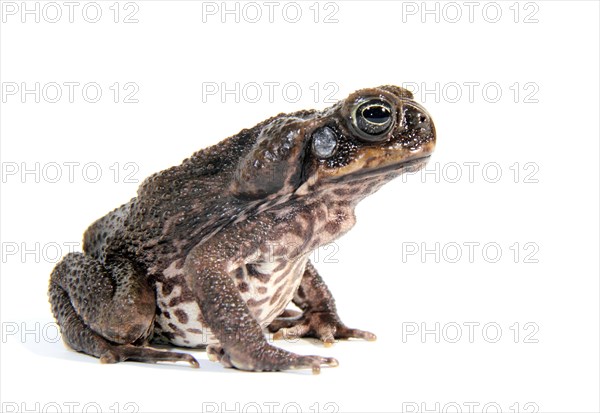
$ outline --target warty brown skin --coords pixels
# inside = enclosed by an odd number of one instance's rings
[[[358,91],[324,111],[304,111],[276,116],[191,156],[181,164],[153,175],[141,184],[137,197],[95,222],[84,234],[84,253],[71,253],[64,257],[51,274],[49,293],[51,306],[67,346],[108,363],[130,360],[146,362],[186,361],[196,367],[198,363],[191,355],[151,348],[151,343],[166,343],[186,347],[206,347],[210,358],[226,366],[255,372],[305,368],[318,372],[322,365],[337,366],[337,359],[296,355],[267,343],[265,331],[275,332],[275,337],[317,337],[329,346],[335,339],[358,338],[375,340],[373,333],[346,327],[338,315],[333,297],[308,257],[313,250],[344,235],[355,223],[354,209],[357,203],[402,173],[424,167],[435,145],[435,129],[429,114],[414,101],[410,92],[392,85]],[[302,312],[298,313],[285,309],[292,301]]]

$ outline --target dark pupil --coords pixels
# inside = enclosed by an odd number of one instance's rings
[[[368,141],[377,140],[385,137],[385,133],[390,129],[393,121],[393,115],[391,106],[382,100],[372,100],[365,103],[357,109],[355,120],[356,124],[354,125],[363,133],[362,138]]]
[[[372,123],[381,124],[385,124],[389,119],[391,114],[389,109],[386,107],[378,105],[373,105],[366,108],[362,111],[362,116],[368,121]]]

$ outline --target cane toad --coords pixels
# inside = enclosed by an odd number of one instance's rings
[[[334,358],[298,355],[269,344],[264,335],[268,330],[278,337],[317,337],[327,345],[345,338],[376,339],[372,333],[347,327],[338,316],[334,299],[309,259],[311,251],[340,237],[354,225],[356,204],[402,173],[424,167],[435,146],[435,128],[428,112],[414,100],[410,92],[394,85],[360,90],[323,111],[307,110],[274,116],[215,145],[199,151],[178,165],[153,175],[141,184],[136,197],[92,224],[84,234],[83,253],[70,253],[58,263],[51,274],[49,300],[67,346],[98,358],[105,363],[133,360],[142,362],[183,361],[199,366],[192,355],[153,348],[152,343],[166,343],[181,347],[206,347],[210,358],[230,367],[257,372],[304,368],[319,372],[322,365],[337,366]],[[294,313],[286,308],[292,302],[303,311]]]

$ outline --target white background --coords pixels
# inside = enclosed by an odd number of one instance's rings
[[[63,19],[51,24],[57,9],[39,2],[40,23],[30,14],[21,22],[21,3],[2,2],[1,52],[2,262],[1,289],[2,350],[0,359],[2,408],[6,411],[82,408],[111,410],[168,411],[280,410],[371,411],[482,410],[487,403],[487,411],[599,412],[598,123],[599,3],[592,2],[477,3],[471,17],[465,3],[427,3],[437,14],[422,15],[422,3],[344,1],[320,5],[316,24],[313,2],[300,3],[302,18],[293,24],[294,10],[279,3],[270,23],[267,6],[259,1],[263,19],[251,24],[255,10],[239,4],[240,22],[233,15],[205,14],[222,3],[141,1],[120,5],[116,24],[113,2],[99,2],[102,18],[93,24],[94,10],[81,1],[69,23],[68,8],[59,1]],[[315,376],[307,372],[251,374],[221,368],[199,351],[200,371],[183,365],[101,364],[95,359],[69,351],[56,338],[46,294],[48,277],[59,253],[64,255],[91,222],[134,196],[139,183],[126,182],[128,171],[137,181],[270,116],[283,111],[326,107],[325,92],[334,91],[337,100],[359,88],[407,82],[419,86],[416,98],[430,110],[438,130],[438,146],[428,169],[431,173],[396,180],[358,206],[356,227],[331,249],[321,251],[316,265],[335,295],[341,317],[348,325],[376,332],[378,342],[341,342],[328,349],[313,341],[280,344],[298,353],[336,356],[341,365]],[[252,104],[254,93],[239,97],[202,94],[213,83],[233,88],[238,81],[240,88],[252,81],[262,85],[263,98]],[[82,86],[91,82],[99,84],[103,95],[97,103],[86,102],[95,94],[82,96]],[[299,101],[282,95],[282,87],[294,81],[301,89]],[[33,90],[39,81],[40,103],[33,94],[21,95],[22,86]],[[279,82],[271,103],[264,82]],[[79,82],[71,104],[65,82]],[[136,103],[123,103],[125,96],[137,86]],[[51,83],[61,84],[62,98],[53,104],[56,89]],[[121,90],[116,102],[111,86],[117,81]],[[78,162],[71,180],[67,162]],[[477,243],[471,260],[467,243]],[[122,22],[133,12],[137,23]],[[94,183],[96,167],[101,169],[102,177]],[[423,249],[436,250],[440,253],[421,255]],[[472,340],[467,323],[475,323]],[[435,332],[422,336],[423,327]]]

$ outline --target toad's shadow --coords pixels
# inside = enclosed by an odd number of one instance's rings
[[[36,320],[26,320],[11,322],[3,322],[3,342],[17,341],[30,352],[38,356],[72,362],[87,363],[93,365],[101,365],[98,359],[82,353],[77,352],[69,348],[63,343],[58,325],[50,319],[38,319]],[[219,363],[208,360],[205,349],[180,348],[166,345],[151,345],[158,349],[189,353],[196,358],[200,365],[200,369],[192,368],[187,362],[174,362],[147,363],[128,361],[121,364],[137,368],[148,369],[162,369],[193,372],[203,371],[233,374],[234,373],[253,373],[230,368],[226,368]],[[311,375],[310,370],[291,370],[284,373],[291,374]],[[300,342],[317,344],[319,340],[307,339],[299,339]],[[277,345],[280,340],[275,341],[269,340],[271,344]],[[277,374],[275,373],[260,373],[264,374]]]

